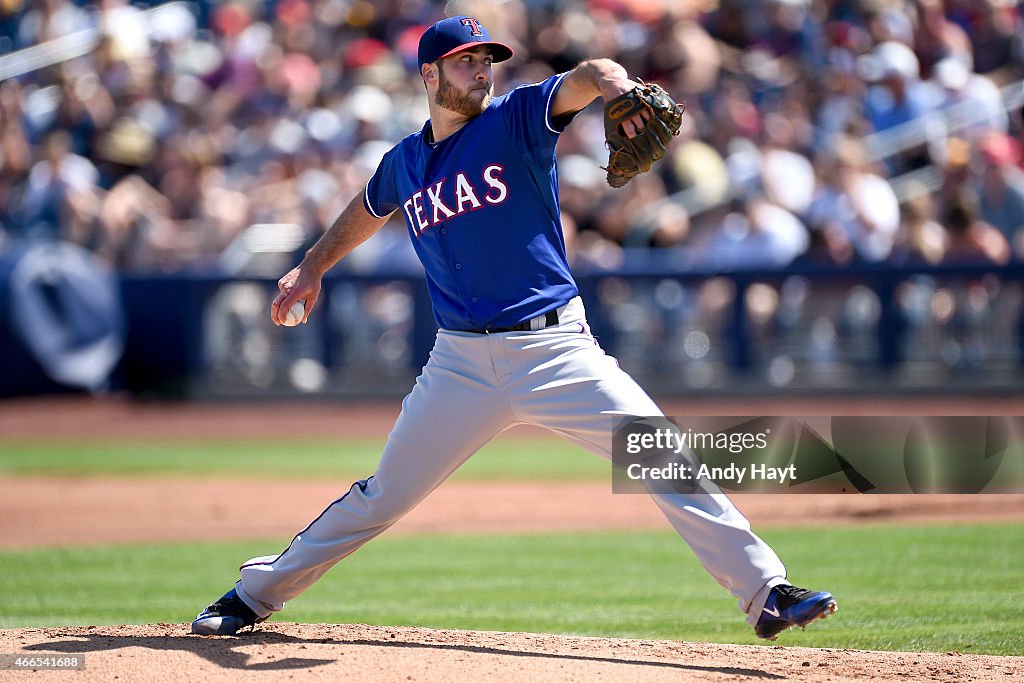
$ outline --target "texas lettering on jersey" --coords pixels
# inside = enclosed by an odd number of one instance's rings
[[[579,293],[568,266],[560,221],[555,151],[559,133],[573,116],[550,117],[552,102],[565,73],[537,83],[523,85],[492,99],[489,106],[450,136],[433,143],[431,121],[425,122],[421,130],[409,135],[385,154],[364,190],[364,209],[381,219],[393,212],[401,214],[424,271],[436,322],[444,330],[468,330],[515,325],[565,304]]]
[[[499,164],[493,163],[484,167],[479,181],[474,185],[464,172],[458,172],[451,183],[448,176],[427,187],[417,190],[402,203],[409,225],[414,227],[417,236],[422,235],[425,230],[441,222],[455,218],[469,211],[474,211],[488,205],[500,205],[508,199],[509,193],[508,187],[500,177],[505,168]]]

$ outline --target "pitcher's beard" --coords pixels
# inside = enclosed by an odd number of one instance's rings
[[[492,98],[490,89],[482,100],[478,102],[468,93],[458,90],[446,79],[443,69],[439,69],[439,87],[435,97],[435,104],[448,110],[467,117],[475,117],[487,108]]]

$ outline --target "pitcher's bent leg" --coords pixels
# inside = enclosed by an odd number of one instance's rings
[[[430,360],[403,404],[401,414],[390,434],[375,475],[356,483],[294,538],[283,554],[252,559],[241,567],[241,579],[235,587],[240,597],[262,618],[282,609],[285,603],[302,593],[338,562],[390,527],[423,499],[484,444],[512,422],[506,405],[486,377],[472,376],[463,365],[473,363],[478,345],[458,340],[443,340],[440,335]],[[489,362],[472,370],[478,374],[481,368],[491,367]]]
[[[546,352],[538,334],[528,350],[536,355],[534,368],[521,370],[529,373],[524,390],[515,394],[513,409],[520,419],[550,428],[587,449],[610,460],[612,456],[612,430],[616,416],[661,416],[662,412],[633,379],[597,346],[588,332],[551,336],[551,348]],[[686,541],[706,570],[737,598],[751,625],[756,623],[772,586],[785,583],[786,569],[774,551],[751,530],[749,522],[716,486],[715,493],[651,493],[651,497],[679,535]]]

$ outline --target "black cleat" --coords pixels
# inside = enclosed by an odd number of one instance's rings
[[[755,629],[756,636],[773,641],[779,633],[788,628],[795,626],[804,627],[819,618],[823,619],[837,611],[837,602],[829,592],[814,592],[786,584],[782,584],[774,587],[770,593]]]
[[[230,591],[200,613],[192,623],[192,633],[203,635],[234,635],[241,629],[248,626],[253,628],[255,624],[266,620],[257,616],[238,596],[233,587]]]

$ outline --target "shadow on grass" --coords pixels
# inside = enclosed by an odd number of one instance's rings
[[[589,662],[721,674],[778,680],[786,677],[761,670],[738,667],[700,665],[669,662],[518,650],[459,644],[425,643],[391,639],[301,638],[271,631],[244,632],[237,636],[120,636],[100,634],[70,634],[73,640],[54,640],[27,646],[25,650],[50,653],[75,654],[112,651],[122,648],[139,647],[162,651],[180,651],[192,653],[226,669],[254,671],[305,669],[329,664],[338,660],[328,659],[287,657],[274,661],[250,663],[250,655],[234,648],[251,645],[324,645],[419,649],[427,651],[451,651],[505,657],[533,658],[579,662]]]

